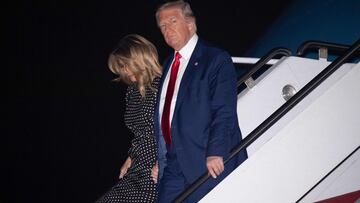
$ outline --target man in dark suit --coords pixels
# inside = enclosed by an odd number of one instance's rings
[[[159,193],[158,202],[170,202],[174,199],[201,175],[207,171],[211,174],[212,178],[203,185],[186,200],[189,202],[197,202],[247,157],[245,151],[233,159],[224,167],[224,161],[233,147],[240,143],[241,135],[238,123],[236,109],[237,98],[236,77],[236,72],[229,54],[199,39],[196,33],[196,21],[189,4],[183,1],[174,1],[160,6],[156,13],[157,23],[167,44],[174,49],[174,53],[165,61],[163,73],[159,88],[155,119],[155,132],[159,149]]]

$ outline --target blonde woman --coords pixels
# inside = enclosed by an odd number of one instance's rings
[[[155,202],[157,196],[156,185],[151,176],[151,170],[156,161],[156,143],[154,135],[154,110],[161,73],[161,66],[158,61],[158,54],[154,45],[143,37],[135,34],[130,34],[121,39],[118,45],[110,55],[108,61],[108,65],[111,71],[119,77],[114,80],[123,82],[129,85],[127,89],[126,98],[125,124],[132,132],[134,136],[131,142],[131,146],[129,150],[129,156],[121,168],[118,183],[96,202]]]

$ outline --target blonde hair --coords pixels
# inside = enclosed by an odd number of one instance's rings
[[[109,56],[108,61],[108,66],[111,71],[120,77],[114,79],[114,81],[121,81],[127,84],[135,84],[138,88],[140,93],[143,98],[145,97],[145,91],[146,87],[149,87],[155,91],[156,91],[151,85],[151,84],[155,77],[160,77],[162,73],[161,65],[158,60],[158,54],[155,46],[149,41],[143,37],[139,35],[135,34],[131,34],[122,38],[115,49]],[[127,76],[125,68],[129,69],[134,75],[136,79],[136,82],[132,82],[128,76]]]

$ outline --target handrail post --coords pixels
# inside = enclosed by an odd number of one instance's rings
[[[249,79],[249,78],[269,61],[276,56],[280,55],[285,56],[289,56],[291,55],[291,51],[288,49],[280,47],[273,49],[264,56],[257,62],[254,64],[253,68],[252,68],[239,79],[237,85],[238,87],[243,83]]]

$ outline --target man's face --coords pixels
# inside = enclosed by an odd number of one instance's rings
[[[167,44],[175,50],[177,51],[184,47],[190,38],[191,38],[192,34],[193,25],[191,21],[186,21],[183,15],[182,14],[180,9],[174,8],[169,8],[171,9],[166,9],[160,12],[159,15],[159,26],[162,34]]]

